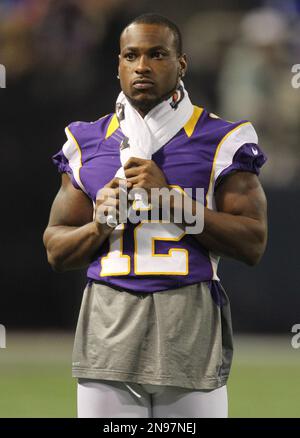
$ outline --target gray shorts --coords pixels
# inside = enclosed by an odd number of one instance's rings
[[[152,293],[139,293],[117,290],[99,283],[89,283],[84,292],[74,343],[72,372],[74,377],[144,384],[175,386],[188,389],[211,390],[223,386],[227,381],[232,359],[232,335],[229,303],[225,291],[221,306],[214,301],[208,283],[204,282],[175,289]]]

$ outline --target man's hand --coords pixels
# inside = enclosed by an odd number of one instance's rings
[[[135,157],[131,157],[126,163],[124,167],[125,174],[127,181],[131,182],[133,188],[143,188],[150,194],[151,188],[157,188],[168,187],[167,182],[163,173],[153,160],[149,160]]]
[[[128,182],[132,184],[132,189],[137,189],[142,188],[147,192],[148,196],[148,202],[152,202],[150,197],[152,188],[156,188],[159,189],[164,188],[168,188],[167,182],[163,173],[153,160],[141,159],[142,158],[131,157],[127,162],[124,167],[125,175]]]
[[[130,189],[132,186],[131,182],[129,182],[123,179],[115,177],[107,184],[103,188],[99,190],[96,197],[95,216],[95,222],[103,227],[106,227],[105,223],[108,216],[110,216],[116,219],[117,223],[119,223],[120,215],[120,193],[123,187],[124,188]],[[128,207],[127,202],[124,207]]]

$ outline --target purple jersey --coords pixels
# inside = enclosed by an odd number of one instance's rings
[[[87,272],[88,279],[100,281],[110,286],[137,292],[152,292],[171,289],[208,280],[218,280],[217,271],[219,256],[203,247],[192,234],[186,234],[178,225],[170,223],[142,221],[136,224],[128,222],[112,232],[110,237],[99,249]],[[169,185],[178,186],[183,189],[192,188],[204,188],[205,204],[209,209],[216,209],[214,197],[215,188],[224,176],[236,170],[248,171],[258,174],[260,167],[266,162],[266,157],[259,147],[256,133],[251,123],[246,121],[230,122],[223,120],[201,108],[194,106],[194,113],[186,125],[165,145],[151,157],[163,172]],[[110,114],[94,122],[73,122],[66,129],[67,141],[61,150],[52,158],[60,172],[68,173],[75,188],[83,190],[95,204],[97,191],[109,182],[121,166],[120,157],[120,143],[124,137],[121,131],[115,114]]]

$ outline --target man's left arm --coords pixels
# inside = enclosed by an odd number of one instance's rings
[[[215,193],[215,197],[217,212],[204,207],[204,228],[201,234],[194,235],[197,240],[207,249],[224,256],[228,256],[251,265],[257,264],[265,251],[267,239],[267,201],[262,187],[257,176],[249,172],[239,171],[227,176],[217,189]],[[196,201],[193,201],[193,215],[196,211]]]

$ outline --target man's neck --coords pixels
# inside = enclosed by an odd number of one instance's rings
[[[161,98],[151,105],[142,105],[140,102],[138,103],[127,96],[126,96],[129,101],[134,109],[144,118],[153,108],[165,100],[169,99],[175,92],[177,88],[178,87],[176,87],[162,96],[161,97]]]
[[[161,101],[161,100],[151,105],[144,105],[139,102],[139,103],[136,102],[131,99],[127,96],[126,96],[130,103],[133,108],[144,118],[149,111],[159,104]]]

